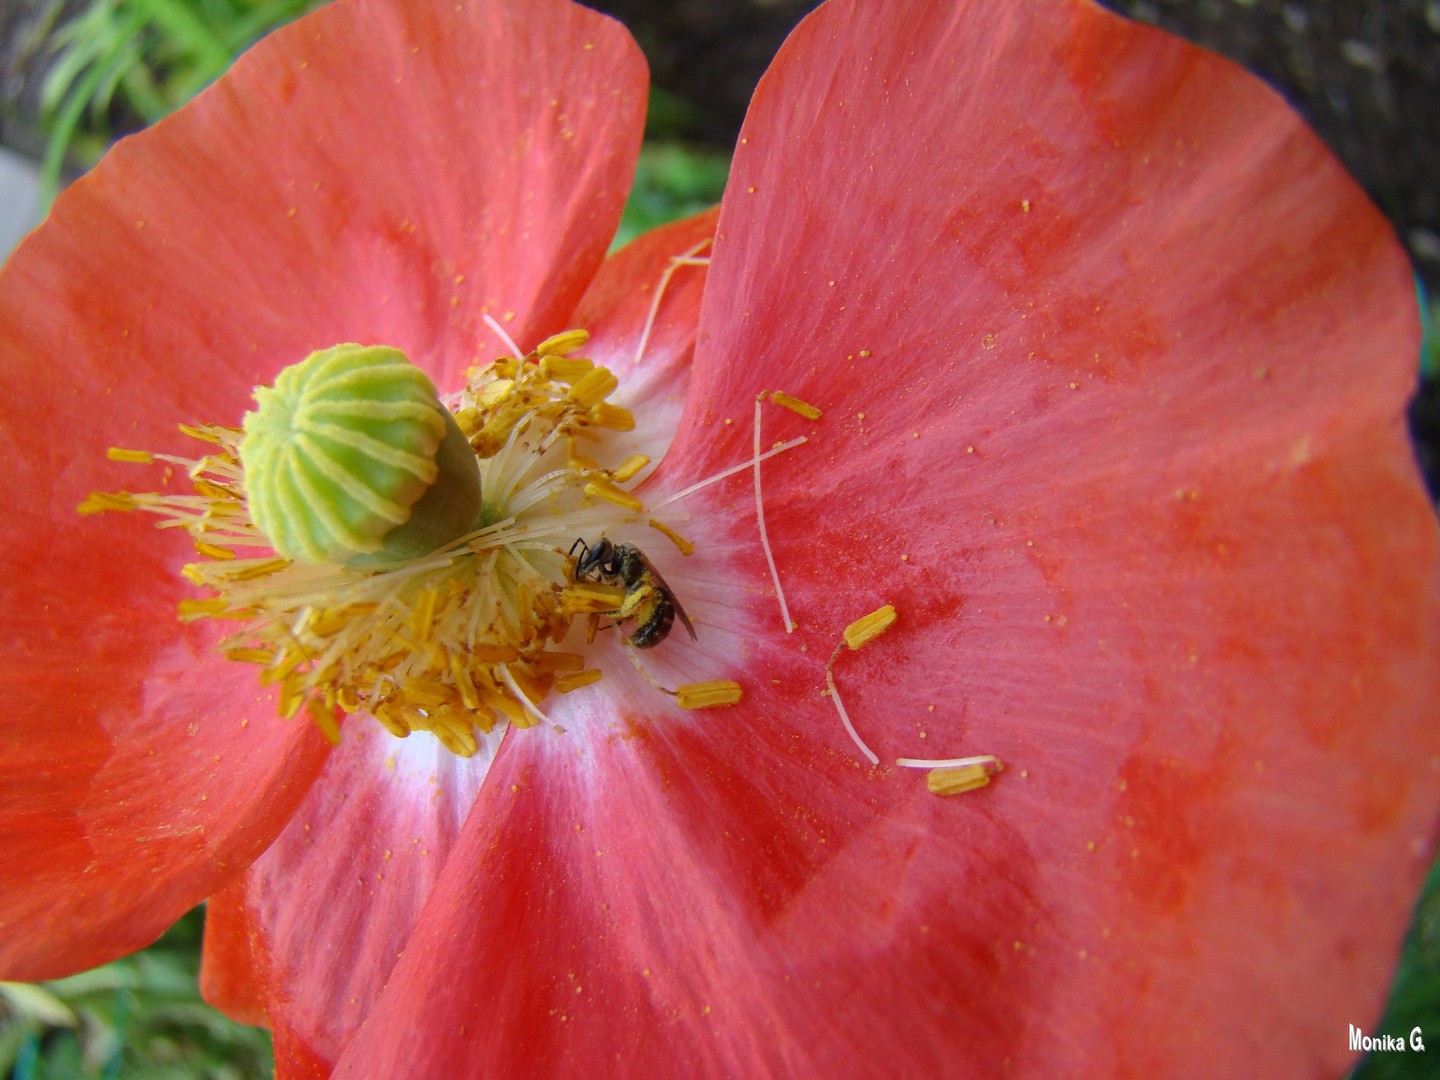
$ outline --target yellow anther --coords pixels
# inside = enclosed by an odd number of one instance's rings
[[[413,608],[408,622],[416,642],[422,644],[429,641],[433,628],[436,609],[440,598],[438,588],[431,587],[422,590]]]
[[[554,689],[558,692],[563,694],[597,682],[602,676],[602,672],[597,669],[585,669],[580,671],[561,675],[556,678]]]
[[[291,561],[282,557],[263,560],[241,560],[236,562],[233,568],[226,567],[225,578],[230,581],[249,581],[265,577],[287,568],[291,565]]]
[[[446,704],[455,696],[453,690],[445,684],[437,680],[411,676],[404,681],[404,696],[408,703],[427,709]]]
[[[370,710],[372,716],[392,735],[399,738],[406,738],[411,732],[410,726],[401,719],[395,706],[389,703],[376,706],[372,706]]]
[[[651,518],[647,524],[662,534],[676,546],[684,556],[690,556],[695,550],[694,545],[664,524]]]
[[[526,727],[532,724],[524,722],[532,719],[527,710],[517,701],[506,692],[488,690],[483,694],[485,704],[501,713],[509,720],[519,726]]]
[[[82,514],[91,514],[109,511],[130,511],[137,508],[137,504],[133,495],[127,492],[108,493],[104,492],[92,492],[78,507],[78,512]]]
[[[557,356],[545,356],[540,365],[540,370],[545,377],[561,383],[570,384],[575,383],[595,368],[593,362],[583,357]]]
[[[585,408],[590,408],[602,401],[618,387],[618,380],[606,367],[596,367],[576,381],[569,389],[568,396],[572,402]]]
[[[480,663],[493,664],[506,664],[516,661],[519,657],[519,651],[516,647],[508,645],[477,644],[472,651],[473,658]]]
[[[236,554],[232,549],[202,541],[197,541],[194,546],[197,553],[215,561],[227,561],[236,559]]]
[[[268,649],[249,647],[233,647],[225,650],[225,656],[231,660],[242,662],[269,665],[273,659],[274,653]]]
[[[480,696],[462,657],[457,653],[451,653],[450,658],[450,670],[452,679],[464,705],[471,710],[476,710],[481,706]]]
[[[609,472],[613,481],[617,483],[623,483],[631,479],[643,469],[651,460],[648,456],[641,454],[634,454],[624,459],[619,466]]]
[[[542,675],[580,671],[584,666],[584,657],[577,653],[544,651],[530,659],[536,673]]]
[[[507,401],[514,391],[515,383],[513,379],[496,379],[485,386],[476,396],[476,408],[481,411],[489,409]]]
[[[181,423],[177,426],[183,434],[199,440],[217,444],[221,444],[223,440],[221,433],[223,429],[219,429],[210,425],[194,426]]]
[[[332,745],[339,745],[341,738],[341,732],[332,707],[324,703],[311,701],[307,708],[307,715]]]
[[[542,357],[548,357],[553,355],[564,356],[584,346],[590,339],[590,334],[585,329],[573,329],[556,334],[542,342],[535,348],[535,355]]]
[[[897,618],[894,606],[888,604],[852,622],[846,627],[843,633],[845,644],[852,650],[859,649],[889,628]]]
[[[604,499],[633,512],[640,512],[643,508],[643,502],[633,495],[603,480],[591,480],[585,484],[584,489],[585,494]]]
[[[209,617],[219,617],[225,615],[228,602],[224,598],[215,598],[195,599],[189,598],[180,600],[178,606],[180,621],[188,622]]]
[[[459,756],[468,758],[474,754],[478,748],[478,743],[472,731],[473,719],[469,714],[453,709],[441,709],[429,715],[429,728],[447,749]]]
[[[603,401],[591,407],[588,418],[593,425],[610,430],[627,432],[635,429],[635,419],[630,410]]]
[[[465,407],[455,413],[456,424],[467,438],[471,438],[482,429],[483,423],[480,412],[476,407]]]
[[[802,400],[781,391],[775,391],[770,394],[771,401],[776,404],[788,409],[810,420],[818,419],[823,413],[820,409]]]
[[[220,484],[205,479],[197,479],[194,485],[196,494],[209,498],[230,501],[238,501],[242,498],[238,493]],[[214,512],[221,508],[213,507],[209,511]],[[227,506],[226,510],[233,509]]]
[[[278,710],[280,715],[286,719],[292,719],[306,702],[306,697],[300,685],[300,681],[296,673],[290,672],[280,683]]]
[[[991,773],[985,766],[978,764],[964,766],[932,769],[927,774],[927,787],[930,792],[940,795],[954,795],[986,786],[990,781]]]
[[[743,695],[742,687],[737,683],[730,680],[711,680],[681,685],[675,691],[678,706],[690,710],[732,705],[738,703]]]
[[[154,457],[149,451],[127,449],[116,447],[107,448],[107,458],[112,461],[145,464],[153,463]]]

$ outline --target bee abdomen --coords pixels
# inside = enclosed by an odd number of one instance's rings
[[[635,615],[637,622],[637,627],[629,639],[634,647],[644,649],[653,647],[663,641],[669,634],[675,618],[675,609],[673,604],[657,592]]]

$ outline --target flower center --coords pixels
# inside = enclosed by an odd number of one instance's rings
[[[259,665],[261,683],[279,686],[279,713],[291,718],[303,709],[335,739],[339,713],[367,712],[398,738],[429,730],[452,752],[468,757],[498,722],[527,728],[546,718],[539,706],[549,694],[570,692],[603,677],[581,653],[559,649],[577,616],[626,623],[630,643],[643,649],[664,637],[684,608],[636,548],[602,539],[620,525],[647,520],[687,555],[690,545],[662,522],[648,518],[642,500],[627,488],[649,462],[645,456],[607,454],[609,436],[635,428],[634,415],[607,400],[617,387],[615,374],[578,354],[589,334],[579,329],[550,338],[525,357],[509,356],[473,369],[448,410],[441,407],[427,378],[394,350],[337,345],[282,373],[240,430],[210,425],[181,429],[215,448],[197,459],[112,449],[111,459],[182,465],[193,484],[193,494],[94,494],[80,510],[150,510],[189,532],[201,557],[181,572],[210,595],[180,602],[181,619],[237,619],[242,625],[218,644],[227,658]],[[738,684],[717,680],[668,690],[683,708],[731,704],[741,696]]]

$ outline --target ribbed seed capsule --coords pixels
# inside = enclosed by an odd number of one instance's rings
[[[463,435],[442,405],[429,378],[393,347],[344,344],[317,352],[280,373],[273,387],[256,389],[257,410],[245,416],[241,453],[251,517],[279,554],[298,560],[349,564],[418,557],[470,531],[480,511],[478,467]]]

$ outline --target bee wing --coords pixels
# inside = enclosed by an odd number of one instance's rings
[[[692,641],[698,640],[694,627],[674,591],[665,580],[663,576],[643,553],[638,548],[634,548],[634,554],[654,578],[669,599],[678,617],[685,627]]]

